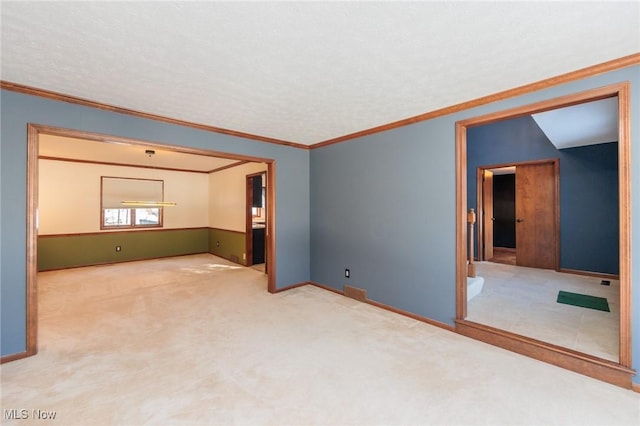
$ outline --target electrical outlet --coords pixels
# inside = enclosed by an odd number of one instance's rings
[[[220,247],[220,243],[218,240],[216,243],[216,247]]]
[[[121,252],[121,245],[120,247],[119,245],[115,247],[115,251],[117,252]]]
[[[350,278],[350,269],[345,269],[344,275],[346,278]]]

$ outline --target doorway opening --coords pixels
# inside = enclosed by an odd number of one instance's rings
[[[26,337],[27,347],[26,356],[36,355],[38,348],[38,259],[39,215],[39,180],[40,140],[42,136],[65,138],[76,144],[84,143],[92,146],[104,154],[106,147],[128,149],[134,148],[150,151],[166,153],[168,157],[185,159],[191,156],[203,169],[194,171],[194,166],[188,169],[181,163],[175,163],[161,167],[137,165],[139,170],[151,170],[151,173],[200,173],[204,176],[249,163],[263,163],[266,167],[265,173],[271,176],[275,175],[275,163],[273,159],[253,157],[142,140],[35,124],[29,124],[27,135],[27,238]],[[275,182],[271,182],[266,190],[265,197],[272,201],[264,210],[266,232],[265,245],[268,254],[267,291],[275,293],[275,233]],[[99,156],[92,159],[47,158],[47,160],[68,162],[81,164],[86,167],[98,164],[104,167],[122,167],[118,160],[109,160]],[[174,230],[178,232],[198,232],[197,245],[207,246],[210,239],[209,235],[217,229],[199,224],[196,228],[180,226]],[[202,199],[210,199],[211,194],[190,194],[197,204],[203,206]],[[207,167],[213,158],[222,160],[226,165],[212,169]],[[187,208],[181,218],[188,221],[193,211]],[[101,190],[98,184],[98,189],[91,194],[97,198]],[[125,251],[116,246],[114,251],[119,254]],[[91,219],[99,216],[97,209],[95,215],[86,215]],[[96,208],[103,209],[99,202]],[[99,263],[114,263],[109,261],[103,261]],[[73,147],[66,152],[74,152]],[[240,194],[240,198],[244,199],[244,194]],[[179,244],[185,244],[182,239]]]
[[[631,202],[630,175],[630,114],[629,83],[624,82],[600,88],[468,119],[456,123],[456,254],[456,331],[461,334],[577,372],[627,388],[631,388],[631,377],[636,373],[631,367],[631,274],[630,211]],[[469,129],[502,121],[524,117],[534,114],[588,103],[613,98],[617,111],[617,198],[618,210],[617,242],[619,289],[619,297],[616,301],[619,307],[619,348],[617,361],[612,361],[533,338],[476,322],[467,319],[467,248],[471,237],[467,231],[467,209],[476,197],[468,198],[468,191],[476,191],[467,182],[467,133]]]
[[[268,176],[266,172],[260,172],[246,175],[246,252],[246,265],[267,273],[268,271],[268,264],[267,260],[269,256],[268,249],[266,242],[267,220],[266,211],[270,201],[267,195],[268,180]]]
[[[559,270],[560,253],[559,182],[559,159],[549,159],[497,165],[480,166],[477,170],[477,189],[478,223],[477,232],[478,260],[537,268]]]
[[[515,235],[516,231],[515,212],[515,167],[508,167],[478,169],[477,182],[483,182],[483,190],[478,192],[478,196],[483,198],[477,201],[478,210],[482,220],[478,225],[478,261],[486,261],[511,265],[516,265],[516,240]]]

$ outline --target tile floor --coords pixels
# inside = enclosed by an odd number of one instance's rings
[[[562,273],[554,271],[487,262],[476,263],[477,275],[486,278],[482,292],[468,303],[468,314],[467,319],[554,344],[609,360],[618,362],[619,344],[619,281],[610,279],[610,286],[600,286],[601,278]],[[556,303],[557,294],[560,290],[606,298],[611,312],[607,312],[564,304]]]

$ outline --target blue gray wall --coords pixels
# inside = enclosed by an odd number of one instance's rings
[[[341,290],[344,284],[366,289],[370,299],[449,324],[455,315],[455,187],[448,188],[445,182],[455,182],[454,145],[444,141],[452,141],[455,129],[445,119],[436,119],[420,125],[414,125],[311,151],[311,190],[312,280]],[[344,279],[344,268],[350,268],[351,278]]]
[[[26,348],[26,293],[26,227],[27,123],[41,124],[196,148],[274,159],[276,166],[276,287],[280,288],[309,280],[310,263],[309,254],[309,151],[204,131],[67,103],[2,90],[0,101],[1,112],[0,229],[1,233],[0,260],[1,355],[8,355],[23,352]]]
[[[2,240],[0,247],[1,275],[2,355],[16,353],[25,350],[26,154],[26,123],[30,122],[276,159],[277,205],[277,286],[281,287],[309,279],[339,289],[346,283],[367,289],[371,299],[451,325],[455,316],[455,121],[624,81],[631,81],[632,137],[632,165],[640,164],[640,68],[635,66],[381,133],[318,149],[310,152],[257,142],[4,91],[1,100],[1,144],[0,221]],[[633,368],[640,368],[640,265],[636,259],[640,241],[640,197],[634,195],[632,209],[632,243],[636,250],[632,267],[633,297]],[[632,188],[636,195],[640,186],[640,167],[632,167]],[[345,267],[351,268],[352,278],[347,281],[343,276]]]
[[[619,274],[618,246],[619,242],[618,153],[617,142],[559,150],[551,143],[532,117],[525,116],[514,119],[471,128],[467,132],[468,181],[467,188],[467,206],[476,208],[476,167],[543,159],[558,158],[560,173],[560,268],[614,274]]]
[[[561,85],[548,89],[376,134],[313,150],[311,156],[311,280],[342,291],[344,283],[366,289],[370,299],[451,325],[455,316],[455,190],[455,122],[461,120],[624,81],[631,81],[632,141],[632,165],[640,164],[640,67],[636,66]],[[633,300],[633,366],[640,369],[640,292],[640,261],[632,264]],[[640,248],[640,197],[634,196],[632,210],[632,246]],[[640,167],[633,167],[632,187],[635,195],[640,187]],[[351,279],[344,278],[344,268],[351,268]]]

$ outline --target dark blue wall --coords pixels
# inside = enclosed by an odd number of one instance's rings
[[[559,150],[554,146],[530,116],[526,116],[467,129],[468,179],[468,206],[476,206],[476,170],[478,166],[502,164],[543,159],[558,158],[560,167],[560,268],[614,274],[618,274],[619,211],[618,204],[618,146],[616,142]]]

